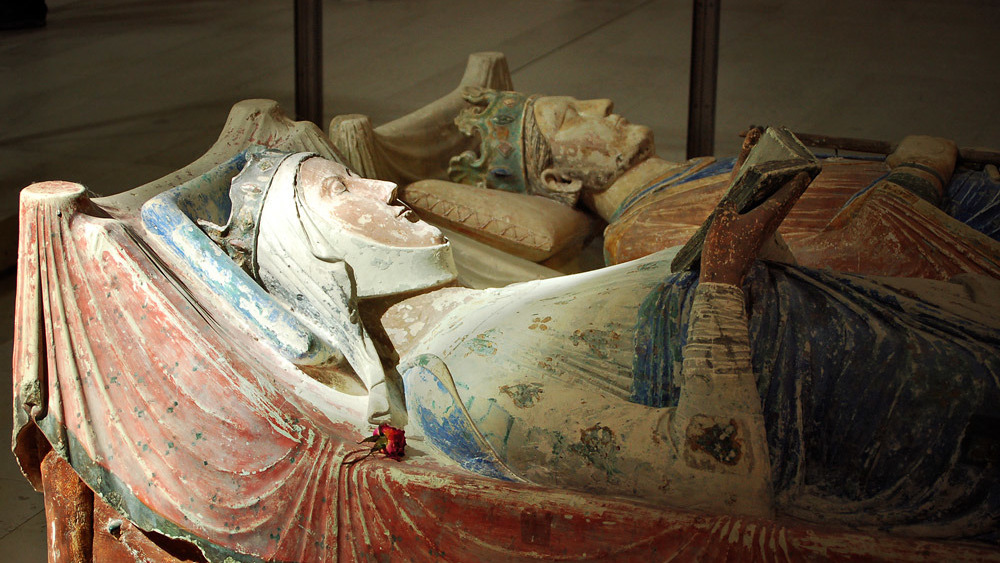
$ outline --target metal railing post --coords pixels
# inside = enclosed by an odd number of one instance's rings
[[[322,127],[323,113],[322,70],[322,0],[294,0],[295,80],[295,107],[296,119],[312,122]]]
[[[718,62],[720,8],[721,0],[694,0],[692,23],[692,40],[687,143],[687,158],[710,155],[714,152],[714,143]]]

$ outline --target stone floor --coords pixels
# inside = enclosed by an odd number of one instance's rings
[[[201,0],[49,0],[47,28],[0,33],[0,266],[11,263],[15,251],[16,193],[32,181],[57,179],[81,182],[98,194],[111,194],[148,182],[195,159],[213,143],[232,104],[245,98],[273,98],[293,113],[292,2]],[[1000,148],[999,43],[992,34],[1000,27],[1000,4],[989,0],[814,0],[742,0],[722,3],[716,151],[731,154],[739,147],[737,133],[749,124],[783,124],[797,131],[890,140],[912,132],[952,137],[961,145]],[[660,156],[682,159],[685,143],[691,2],[686,0],[411,0],[327,1],[323,4],[325,119],[341,113],[366,113],[378,124],[416,108],[455,87],[470,51],[500,50],[507,54],[516,87],[524,91],[615,99],[617,113],[654,129]],[[11,454],[0,455],[0,551],[8,561],[45,561],[43,502],[20,475]],[[0,355],[11,357],[14,281],[10,272],[0,280]],[[10,435],[8,410],[0,430]],[[5,369],[0,384],[9,386],[10,371]]]

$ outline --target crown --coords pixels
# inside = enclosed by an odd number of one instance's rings
[[[475,88],[467,91],[464,96],[474,107],[461,111],[454,121],[464,135],[472,136],[477,132],[481,141],[478,154],[470,150],[452,158],[449,163],[448,176],[452,181],[520,193],[528,193],[523,152],[523,131],[526,113],[537,96],[530,96],[515,92],[490,90]]]
[[[217,244],[235,261],[238,266],[257,279],[257,241],[261,212],[273,177],[281,163],[293,154],[272,149],[267,149],[262,151],[248,154],[246,164],[243,169],[232,181],[230,191],[231,213],[225,226],[216,225],[208,221],[199,220],[198,224],[209,237]]]

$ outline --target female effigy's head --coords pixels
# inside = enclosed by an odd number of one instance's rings
[[[561,96],[529,96],[518,93],[473,88],[464,97],[474,106],[460,113],[455,121],[462,133],[480,138],[479,153],[468,151],[451,159],[448,176],[453,180],[501,190],[545,196],[573,206],[581,192],[601,192],[625,172],[654,153],[653,135],[648,127],[628,123],[625,119],[611,112],[614,104],[608,99],[584,100]]]
[[[309,154],[283,154],[276,151],[266,151],[251,158],[242,172],[233,179],[231,193],[233,208],[226,227],[203,225],[209,235],[259,282],[258,252],[268,251],[258,245],[262,224],[284,242],[286,248],[290,245],[308,249],[307,253],[287,252],[308,257],[294,259],[327,263],[345,262],[351,269],[359,297],[381,296],[438,286],[454,280],[456,275],[449,244],[439,230],[421,220],[408,208],[396,199],[396,186],[392,183],[362,178],[339,163]]]
[[[313,257],[326,262],[342,260],[351,267],[357,286],[357,296],[362,297],[385,296],[437,287],[455,280],[457,275],[449,244],[439,229],[425,222],[396,198],[396,187],[394,183],[362,178],[339,163],[317,157],[304,160],[299,167],[296,178],[295,195],[296,215],[308,240]]]
[[[414,212],[396,198],[397,186],[391,182],[362,178],[342,165],[330,160],[316,157],[303,161],[299,168],[297,180],[297,198],[314,213],[347,232],[387,246],[408,247],[436,246],[446,243],[442,233],[436,228],[419,219]]]

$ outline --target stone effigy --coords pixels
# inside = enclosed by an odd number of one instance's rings
[[[714,208],[730,182],[736,159],[699,158],[678,164],[656,157],[651,131],[613,114],[611,100],[578,100],[562,96],[542,96],[472,87],[468,82],[447,97],[451,104],[429,121],[426,111],[403,118],[394,126],[435,123],[437,134],[425,131],[426,137],[465,135],[469,144],[461,153],[456,142],[446,171],[442,165],[421,171],[429,178],[444,178],[497,192],[464,188],[437,180],[418,181],[406,187],[402,195],[422,216],[533,260],[546,260],[563,249],[576,250],[580,242],[556,231],[587,233],[588,227],[580,217],[552,210],[552,201],[584,208],[608,223],[603,247],[609,264],[621,263],[687,242]],[[976,273],[1000,277],[1000,233],[998,183],[983,171],[962,170],[953,179],[957,150],[951,141],[916,136],[905,139],[886,161],[833,158],[825,160],[824,169],[780,229],[781,246],[787,244],[797,263],[847,272],[947,280],[958,273]],[[498,234],[519,221],[527,225],[535,216],[544,218],[550,227],[524,227],[514,236]],[[369,166],[372,176],[408,183],[416,178]],[[518,237],[565,243],[519,244]],[[539,210],[534,212],[517,204],[528,201]],[[465,108],[456,101],[460,96],[469,103]],[[374,134],[375,145],[385,138]],[[473,55],[471,62],[487,55]]]
[[[956,148],[950,141],[920,135],[905,138],[885,162],[843,159],[827,160],[811,194],[795,208],[780,232],[797,263],[847,272],[947,280],[964,272],[1000,277],[1000,251],[995,183],[984,170],[963,170],[955,174]],[[606,230],[606,252],[613,262],[625,261],[683,240],[695,227],[690,219],[705,212],[705,204],[697,199],[718,200],[725,185],[725,176],[706,177],[689,185],[661,188],[631,203]]]
[[[777,264],[753,266],[755,252],[808,183],[800,176],[749,215],[723,208],[707,240],[700,275],[670,272],[671,251],[612,268],[496,289],[474,290],[455,286],[455,261],[437,230],[415,221],[394,200],[391,185],[361,179],[336,162],[341,156],[314,130],[252,103],[236,108],[218,145],[200,161],[171,178],[113,198],[90,202],[77,185],[52,182],[31,186],[23,196],[15,369],[15,450],[27,474],[38,484],[40,458],[50,446],[102,500],[141,529],[192,542],[210,559],[309,561],[387,556],[459,560],[543,557],[630,559],[676,554],[692,560],[773,552],[792,558],[875,556],[910,560],[995,558],[996,468],[988,424],[997,404],[995,281],[969,275],[959,283],[861,278]],[[350,462],[371,421],[387,417],[407,428],[411,440],[405,461]],[[802,522],[846,524],[859,531],[839,532],[805,526]],[[941,544],[927,538],[964,538],[986,543]]]

